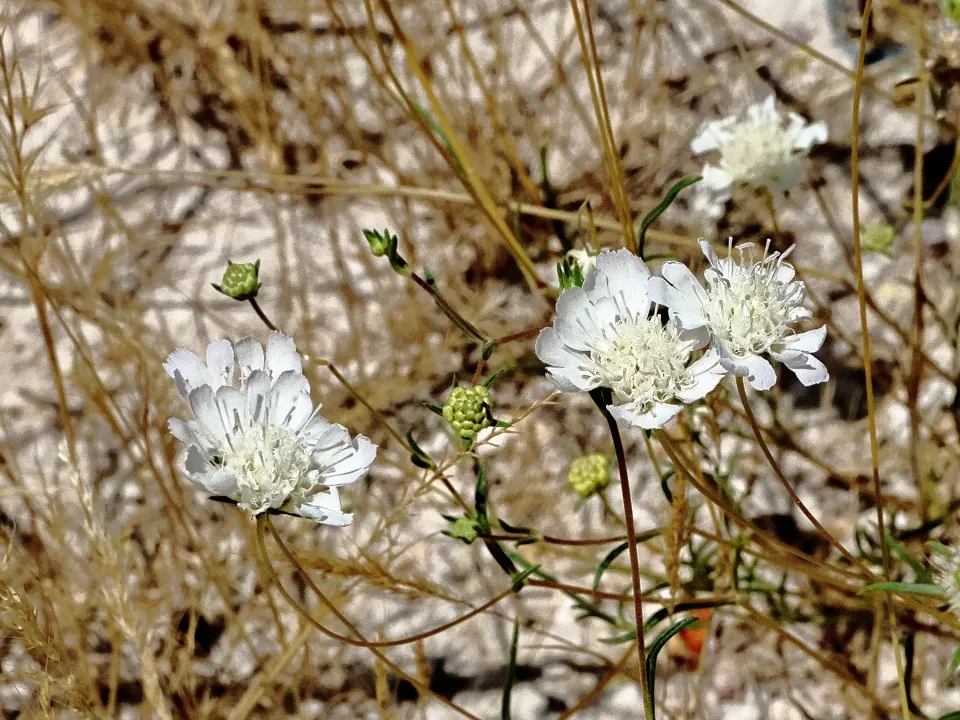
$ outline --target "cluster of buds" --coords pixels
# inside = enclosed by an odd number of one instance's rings
[[[467,388],[457,387],[453,389],[446,403],[442,409],[442,414],[463,442],[468,447],[475,441],[479,431],[491,426],[493,421],[490,409],[491,400],[489,390],[484,385]]]
[[[890,250],[896,237],[896,231],[891,225],[883,223],[877,223],[867,226],[861,226],[861,236],[863,249],[868,252],[880,253],[885,254]]]
[[[610,462],[608,457],[602,454],[591,454],[579,457],[573,461],[568,474],[568,482],[570,486],[581,498],[586,499],[607,487],[611,481],[609,466]]]

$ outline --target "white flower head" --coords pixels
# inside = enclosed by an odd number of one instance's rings
[[[187,350],[179,349],[169,356],[163,367],[194,412],[191,420],[170,419],[169,430],[186,448],[184,472],[191,481],[212,495],[229,497],[255,516],[269,510],[280,510],[332,525],[349,525],[353,515],[343,511],[337,488],[364,477],[376,453],[376,447],[364,436],[351,437],[345,428],[321,418],[311,399],[309,382],[302,372],[302,362],[290,337],[271,332],[265,349],[250,337],[235,343],[224,340],[213,341],[207,348],[206,363]]]
[[[559,390],[567,392],[589,391],[598,388],[611,389],[614,403],[607,408],[618,421],[643,428],[659,428],[681,411],[681,405],[701,398],[714,388],[725,373],[716,352],[710,351],[693,363],[689,362],[691,354],[706,344],[709,335],[701,330],[684,330],[671,321],[664,326],[658,314],[651,314],[653,305],[647,291],[650,274],[644,262],[628,250],[600,252],[595,270],[581,288],[574,287],[562,293],[557,303],[554,325],[541,331],[536,342],[536,354],[547,366],[548,375]]]
[[[748,106],[745,119],[735,116],[704,122],[690,145],[695,155],[719,150],[718,164],[705,164],[701,187],[709,193],[714,208],[721,212],[723,203],[730,197],[732,186],[738,183],[747,183],[780,191],[788,189],[799,181],[803,174],[803,160],[813,145],[827,141],[827,126],[821,122],[810,125],[797,113],[788,113],[786,126],[776,107],[775,97],[771,94],[764,102]]]
[[[949,602],[951,610],[960,617],[960,553],[952,549],[949,557],[938,557],[934,564],[934,579],[943,591]]]
[[[764,354],[786,364],[806,386],[827,381],[827,368],[811,354],[822,346],[826,335],[826,327],[796,334],[791,327],[792,323],[810,317],[810,311],[804,307],[805,289],[803,282],[795,279],[795,269],[785,261],[791,251],[769,253],[769,240],[761,258],[755,260],[753,243],[740,244],[735,258],[731,237],[728,247],[728,256],[721,261],[705,239],[699,245],[711,264],[704,274],[707,284],[705,289],[686,266],[677,262],[666,262],[661,269],[662,278],[652,278],[650,284],[651,299],[669,308],[678,325],[689,330],[704,328],[708,330],[723,367],[734,375],[745,376],[756,390],[766,390],[774,385],[777,376]]]

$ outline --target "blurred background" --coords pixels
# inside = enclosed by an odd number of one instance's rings
[[[868,439],[851,223],[851,115],[863,3],[855,0],[483,0],[9,0],[0,14],[0,306],[0,709],[7,718],[501,718],[514,618],[522,629],[512,685],[511,718],[636,718],[641,711],[635,645],[557,588],[528,587],[453,630],[384,652],[429,694],[361,649],[319,635],[274,591],[255,558],[253,523],[243,511],[207,499],[185,481],[166,421],[190,412],[160,366],[177,346],[201,353],[212,338],[267,337],[253,308],[214,291],[228,262],[261,262],[260,307],[310,361],[306,371],[324,415],[381,446],[372,473],[345,493],[357,519],[343,530],[281,516],[274,525],[323,591],[371,638],[400,638],[454,619],[510,586],[485,546],[443,535],[462,512],[443,485],[472,500],[479,461],[486,464],[491,514],[516,528],[567,539],[623,536],[619,490],[582,501],[566,481],[574,457],[611,451],[606,426],[587,396],[555,396],[532,349],[535,331],[551,321],[557,264],[568,250],[624,245],[588,77],[599,66],[628,207],[640,219],[677,180],[700,173],[704,161],[688,149],[699,126],[775,94],[779,107],[828,124],[830,140],[813,148],[804,182],[775,201],[776,225],[765,194],[740,187],[717,220],[694,188],[684,190],[647,236],[647,258],[700,258],[696,238],[793,244],[818,324],[828,324],[829,384],[806,389],[787,376],[754,406],[797,492],[833,534],[866,559],[879,557]],[[900,717],[897,670],[885,615],[849,577],[824,570],[839,557],[795,509],[765,465],[730,387],[678,424],[740,514],[824,567],[798,567],[724,519],[698,494],[670,503],[639,431],[625,432],[638,530],[670,529],[640,546],[645,586],[662,598],[709,599],[704,633],[675,637],[659,657],[660,718],[782,720]],[[869,28],[858,140],[860,193],[885,507],[904,548],[921,558],[927,539],[949,544],[957,532],[960,218],[955,153],[960,106],[960,31],[943,4],[918,0],[877,0]],[[942,619],[905,609],[894,632],[903,646],[913,718],[937,718],[960,707],[960,682],[948,670],[960,633]],[[443,405],[454,382],[468,386],[502,369],[492,393],[494,414],[512,425],[466,453],[428,404]],[[430,271],[443,297],[489,339],[508,338],[480,366],[481,344],[459,332],[422,289],[370,252],[364,228],[391,229],[409,265]],[[529,545],[504,544],[557,582],[590,589],[600,560],[617,544],[554,544],[537,537]],[[271,543],[272,563],[292,594],[328,626],[342,631]],[[603,590],[630,592],[625,553],[605,571]],[[573,9],[587,7],[596,49],[593,59],[583,52]],[[630,603],[590,597],[606,615],[631,618]],[[410,460],[416,446],[436,465],[425,469]],[[909,565],[898,561],[896,579],[913,580]]]

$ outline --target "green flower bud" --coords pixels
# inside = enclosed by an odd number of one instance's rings
[[[610,463],[608,457],[602,454],[590,454],[578,458],[572,463],[568,475],[568,482],[571,487],[580,497],[585,499],[590,497],[609,485],[611,481],[609,467]]]
[[[444,417],[464,443],[469,447],[475,440],[480,430],[492,426],[491,417],[489,409],[491,402],[489,391],[486,387],[481,385],[468,388],[457,387],[453,389],[442,411]]]
[[[893,227],[884,223],[876,223],[869,226],[861,226],[861,238],[864,250],[868,252],[885,253],[889,251],[895,239],[896,233]]]
[[[260,261],[258,260],[253,263],[246,263],[240,264],[229,261],[220,285],[214,284],[214,288],[223,294],[239,301],[245,301],[256,297],[261,285],[258,278],[260,265]]]

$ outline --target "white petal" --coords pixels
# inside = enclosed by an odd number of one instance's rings
[[[263,422],[267,408],[271,387],[271,380],[267,372],[260,370],[254,370],[247,379],[244,388],[247,406],[247,416],[255,423]]]
[[[241,381],[245,381],[254,370],[263,370],[265,359],[263,347],[260,343],[251,338],[246,338],[235,343],[234,350],[240,370],[240,375]]]
[[[221,495],[236,498],[238,490],[235,476],[228,470],[215,468],[212,463],[192,446],[186,456],[184,465],[185,473],[189,480],[212,495]]]
[[[815,352],[821,348],[825,340],[828,328],[824,325],[816,329],[792,335],[785,338],[781,344],[784,349],[804,352],[809,353]]]
[[[805,127],[794,135],[794,149],[801,151],[809,151],[814,144],[822,144],[828,141],[828,132],[826,124],[822,122],[818,122]]]
[[[779,116],[776,109],[776,99],[774,94],[771,94],[761,103],[754,104],[748,107],[747,114],[752,120],[759,121],[775,122],[780,120]]]
[[[574,350],[587,351],[594,348],[598,339],[604,336],[603,328],[615,321],[617,310],[613,300],[601,294],[594,298],[580,288],[572,288],[561,294],[557,307],[558,312],[554,325],[563,343]],[[570,301],[564,303],[564,298],[572,296]]]
[[[280,377],[284,372],[291,371],[302,373],[302,360],[296,351],[293,339],[278,332],[271,332],[268,338],[265,356],[265,368],[274,380]]]
[[[658,403],[645,413],[638,413],[631,404],[607,406],[607,409],[616,420],[630,426],[646,429],[653,429],[660,428],[678,414],[683,406],[663,403]]]
[[[206,356],[206,364],[215,389],[225,385],[229,385],[232,381],[234,369],[234,353],[232,344],[227,340],[217,340],[208,345]]]
[[[218,389],[216,393],[217,400],[220,405],[227,430],[231,433],[243,430],[247,425],[247,419],[246,396],[238,390],[229,386],[223,386]]]
[[[591,380],[589,375],[581,367],[574,367],[552,368],[547,368],[547,376],[559,391],[564,392],[573,392],[588,391],[598,387],[598,382]]]
[[[675,319],[678,327],[686,329],[699,327],[705,324],[701,311],[707,295],[693,273],[683,264],[678,262],[666,262],[661,269],[662,278],[651,278],[648,284],[648,290],[651,300],[670,309],[670,316]]]
[[[723,357],[721,361],[722,365],[733,374],[747,377],[748,381],[753,388],[759,391],[769,390],[776,382],[776,374],[771,364],[765,359],[757,355],[749,355],[741,358]]]
[[[343,527],[352,524],[353,514],[343,512],[338,492],[335,487],[331,487],[328,492],[318,493],[309,498],[309,501],[288,509],[292,512],[305,518],[311,519],[324,524]]]
[[[797,377],[803,385],[809,386],[825,382],[830,377],[827,368],[820,360],[805,352],[793,352],[782,355],[781,360]]]
[[[320,471],[320,481],[327,486],[338,486],[355,482],[365,475],[376,456],[377,446],[371,443],[368,438],[361,435],[355,438],[349,445],[334,448],[328,451],[318,451],[316,455],[319,464],[325,467]]]
[[[715,388],[727,372],[720,362],[720,358],[717,352],[711,349],[689,367],[687,371],[695,380],[694,386],[676,393],[677,398],[686,403],[691,403],[704,397]]]
[[[550,326],[540,331],[535,344],[535,352],[538,358],[548,366],[561,367],[571,366],[577,364],[581,357],[572,351],[563,344],[556,330]]]
[[[221,442],[225,441],[227,433],[219,407],[216,401],[214,390],[208,384],[191,391],[189,398],[189,402],[195,418],[202,428],[215,440]]]
[[[293,370],[289,370],[282,373],[275,381],[270,393],[269,408],[270,415],[269,424],[276,426],[288,426],[297,431],[309,416],[313,408],[309,393],[309,382],[306,377]],[[294,427],[292,423],[293,419],[299,419],[299,426]]]
[[[174,380],[181,396],[187,399],[192,391],[203,385],[209,385],[213,382],[211,376],[205,364],[193,353],[184,349],[179,349],[169,355],[163,366],[167,374]]]
[[[697,155],[719,149],[729,136],[728,128],[733,124],[731,120],[735,121],[735,117],[718,121],[714,120],[705,122],[700,128],[691,143],[691,151]]]
[[[773,276],[776,281],[784,285],[786,285],[792,282],[795,276],[795,268],[791,265],[787,263],[781,263],[778,267]]]
[[[734,182],[734,177],[728,172],[710,164],[706,164],[703,169],[701,174],[703,178],[701,182],[702,187],[710,190],[721,196],[717,200],[725,201],[729,196],[729,190]]]
[[[617,303],[618,308],[635,317],[639,316],[644,318],[649,314],[650,304],[646,290],[647,282],[650,276],[649,270],[642,259],[628,250],[622,249],[614,252],[604,251],[598,256],[595,283],[595,293],[605,288],[606,293]]]
[[[708,260],[708,261],[712,268],[720,268],[720,262],[718,257],[709,242],[702,238],[697,241],[701,249],[701,250]]]
[[[171,418],[168,422],[168,428],[173,436],[186,446],[194,444],[201,444],[199,438],[190,425],[190,424],[179,419]]]

